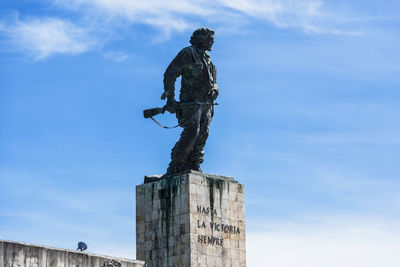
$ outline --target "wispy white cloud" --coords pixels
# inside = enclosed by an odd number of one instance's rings
[[[306,0],[302,1],[288,0],[220,0],[221,4],[225,6],[241,12],[255,18],[268,21],[281,28],[297,27],[303,29],[306,33],[346,35],[351,34],[349,35],[359,34],[359,31],[350,31],[343,29],[343,21],[338,14],[334,14],[323,10],[323,6],[324,2],[319,0]]]
[[[0,31],[6,32],[17,46],[23,50],[31,52],[36,59],[42,59],[54,54],[76,54],[88,51],[115,38],[121,38],[115,33],[120,32],[122,26],[128,31],[133,31],[132,26],[136,24],[142,24],[150,26],[159,31],[159,35],[154,38],[155,41],[162,41],[169,38],[175,33],[193,29],[203,25],[212,25],[225,33],[236,32],[240,29],[247,29],[249,18],[267,22],[280,28],[288,28],[295,27],[303,29],[306,33],[351,34],[357,34],[357,31],[351,31],[347,29],[346,19],[332,11],[325,11],[323,0],[307,0],[303,1],[287,0],[224,0],[212,1],[196,0],[192,1],[184,0],[165,1],[161,0],[144,1],[136,0],[116,0],[112,1],[102,0],[47,0],[56,8],[66,10],[78,16],[79,25],[74,24],[67,20],[59,18],[35,18],[21,21],[17,19],[5,27],[0,27]]]
[[[55,0],[55,4],[63,8],[73,10],[78,12],[84,10],[86,15],[98,18],[100,13],[105,19],[114,21],[122,19],[129,23],[143,23],[154,27],[162,31],[163,33],[180,32],[192,26],[194,18],[203,17],[216,13],[217,11],[210,7],[210,4],[204,4],[204,1],[191,1],[181,0],[165,1],[159,0],[147,1],[131,0],[133,1],[121,0],[110,1],[102,0]],[[192,16],[192,19],[185,19],[184,16]]]
[[[90,50],[97,42],[91,37],[87,29],[78,26],[68,21],[57,18],[36,18],[22,21],[18,20],[6,27],[0,28],[10,39],[12,43],[22,50],[31,53],[37,59],[43,59],[53,54],[78,54]]]
[[[109,1],[103,0],[56,0],[55,4],[62,7],[78,11],[85,10],[85,14],[102,14],[114,19],[123,19],[132,23],[142,23],[150,25],[165,32],[182,31],[200,23],[201,19],[208,21],[214,21],[217,17],[219,21],[223,21],[229,25],[232,23],[236,24],[240,21],[246,21],[245,16],[268,21],[281,28],[294,27],[302,28],[305,32],[316,33],[345,34],[353,34],[357,33],[343,29],[343,19],[337,14],[322,11],[323,1],[317,0],[307,0],[303,1],[287,0],[229,0],[207,1],[198,0],[192,1],[182,0],[164,1],[160,0],[146,1],[145,2],[137,0],[130,1],[124,0]]]
[[[274,22],[278,25],[281,26],[293,24],[297,21],[303,19],[309,18],[315,16],[320,15],[319,9],[323,2],[314,0],[308,1],[278,0],[280,1],[272,0],[261,1],[259,0],[219,0],[222,4],[233,9],[238,10],[252,16],[261,18],[269,20]],[[282,16],[286,14],[286,21],[280,19],[278,16]],[[292,17],[287,16],[292,14]],[[289,23],[290,20],[293,23]]]
[[[352,267],[356,266],[371,267],[399,267],[400,261],[398,254],[400,247],[400,230],[398,225],[386,222],[375,222],[366,218],[345,218],[341,220],[337,218],[329,218],[329,221],[309,223],[281,223],[271,224],[263,230],[255,231],[250,230],[247,234],[247,265],[255,267],[271,266],[276,267],[318,267],[322,266],[329,267]]]
[[[132,56],[122,51],[111,51],[107,52],[104,52],[103,54],[105,58],[111,59],[117,62],[122,62],[132,57]]]
[[[209,8],[214,4],[200,0],[189,1],[185,0],[173,0],[169,1],[157,0],[148,1],[132,0],[115,0],[111,2],[106,0],[55,0],[53,3],[74,9],[78,9],[84,7],[92,7],[97,8],[115,16],[123,16],[131,20],[135,20],[140,17],[144,17],[146,15],[156,15],[176,13],[179,14],[204,15],[208,15],[214,12]]]

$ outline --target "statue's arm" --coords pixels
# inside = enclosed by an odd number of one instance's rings
[[[167,98],[168,99],[174,98],[175,94],[175,84],[176,80],[182,73],[185,66],[189,63],[189,59],[191,58],[189,51],[188,52],[186,47],[185,49],[181,50],[178,54],[172,61],[167,68],[164,74],[164,80],[163,78],[164,88],[164,92],[161,98],[163,99]]]
[[[217,82],[217,70],[214,64],[211,63],[211,70],[214,82],[213,87],[210,92],[209,95],[212,100],[214,100],[218,97],[219,93],[219,88]]]

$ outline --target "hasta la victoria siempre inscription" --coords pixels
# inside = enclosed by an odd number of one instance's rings
[[[240,230],[238,226],[230,225],[221,223],[217,223],[212,221],[208,223],[208,224],[204,221],[197,220],[197,228],[210,228],[212,232],[216,231],[218,232],[222,232],[226,234],[240,234]],[[218,238],[213,236],[199,235],[198,236],[197,241],[198,243],[209,244],[219,246],[223,246],[223,238]],[[215,216],[218,214],[217,213],[216,209],[199,205],[197,205],[197,213],[205,214],[208,215]]]

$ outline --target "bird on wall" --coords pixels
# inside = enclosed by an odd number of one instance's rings
[[[78,245],[78,246],[77,250],[84,251],[87,249],[87,244],[83,242],[79,242]]]

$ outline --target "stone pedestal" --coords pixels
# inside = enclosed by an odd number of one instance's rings
[[[176,176],[160,179],[156,176],[145,177],[145,183],[136,187],[136,241],[137,259],[145,262],[150,267],[189,266],[246,266],[245,235],[244,188],[232,178],[190,171]]]

